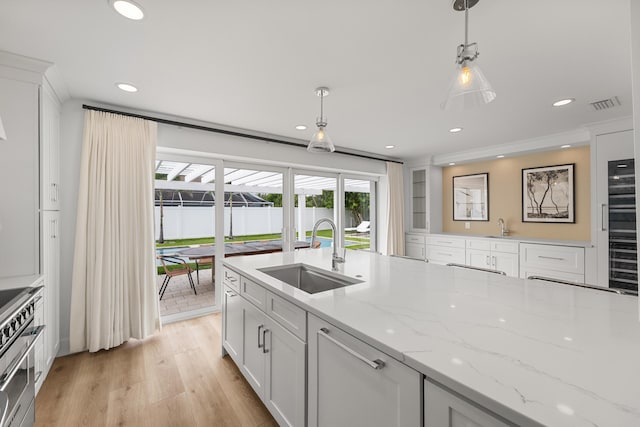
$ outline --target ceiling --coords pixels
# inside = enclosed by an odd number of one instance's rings
[[[484,0],[470,10],[470,40],[479,43],[479,63],[498,94],[495,102],[465,113],[444,111],[440,107],[453,74],[456,46],[463,41],[464,14],[453,11],[450,0],[326,0],[320,3],[296,0],[175,1],[137,0],[147,14],[143,21],[131,21],[115,13],[106,0],[6,1],[0,2],[0,49],[55,63],[72,97],[197,119],[225,125],[303,139],[310,139],[320,104],[313,90],[322,84],[332,90],[325,102],[329,133],[335,145],[403,158],[421,155],[448,153],[542,136],[576,129],[585,124],[631,115],[630,0]],[[622,105],[596,113],[587,103],[618,95]],[[113,84],[124,81],[140,87],[136,94],[123,93]],[[576,98],[576,102],[561,108],[551,108],[551,102],[568,97]],[[461,133],[449,134],[448,128],[464,127]],[[304,131],[294,129],[300,123],[310,127]],[[385,150],[386,144],[395,144],[395,150]]]

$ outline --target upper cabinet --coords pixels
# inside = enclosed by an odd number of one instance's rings
[[[40,92],[40,128],[41,148],[40,152],[41,172],[41,210],[60,210],[60,157],[59,153],[60,149],[60,104],[49,84],[45,81]]]
[[[416,168],[411,170],[410,174],[411,178],[411,229],[428,231],[427,210],[428,206],[427,202],[428,198],[428,177],[426,168]]]
[[[428,165],[424,166],[410,166],[406,167],[404,176],[405,182],[405,227],[407,232],[428,233],[434,233],[442,231],[442,170],[439,166]]]

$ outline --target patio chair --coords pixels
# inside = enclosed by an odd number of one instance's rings
[[[165,272],[165,277],[159,291],[159,299],[161,300],[166,290],[170,280],[173,277],[187,274],[190,285],[196,296],[197,292],[191,274],[193,270],[187,263],[185,260],[174,256],[162,255],[157,255],[157,258],[160,260]],[[180,265],[180,268],[169,269],[167,263],[170,265]]]
[[[370,232],[370,221],[363,221],[356,227],[355,231],[358,233],[366,233]]]

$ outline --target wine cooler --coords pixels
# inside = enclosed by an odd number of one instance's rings
[[[638,290],[638,272],[636,228],[635,167],[634,159],[608,161],[608,220],[609,242],[609,287],[623,289]]]

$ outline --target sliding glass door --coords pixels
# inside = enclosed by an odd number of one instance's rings
[[[343,182],[344,218],[343,222],[344,238],[344,246],[348,249],[353,249],[376,250],[375,234],[376,228],[375,202],[376,200],[376,182],[371,180],[344,177]]]

